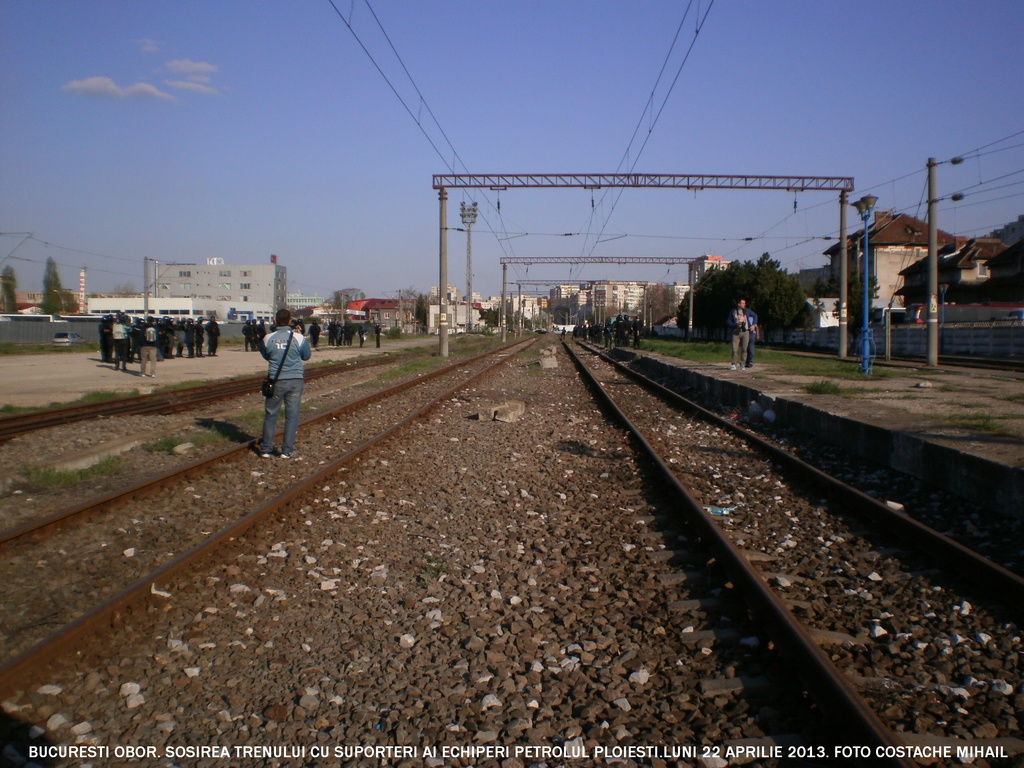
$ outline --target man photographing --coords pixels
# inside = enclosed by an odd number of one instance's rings
[[[283,440],[280,455],[281,459],[290,459],[294,453],[304,381],[304,361],[311,359],[311,348],[307,339],[301,332],[291,326],[290,310],[282,309],[275,316],[276,330],[259,341],[259,350],[268,363],[268,378],[275,379],[274,394],[265,399],[265,413],[262,437],[259,447],[262,458],[272,458],[278,417],[282,404],[286,413]]]

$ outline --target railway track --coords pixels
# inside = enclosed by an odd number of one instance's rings
[[[630,764],[807,766],[914,764],[895,750],[929,744],[952,750],[965,744],[1010,750],[1011,742],[980,730],[989,722],[1010,734],[1014,696],[995,688],[996,674],[1014,674],[1015,641],[988,620],[1011,610],[953,593],[963,584],[849,516],[834,523],[832,494],[800,481],[809,495],[795,496],[779,460],[767,460],[725,431],[644,393],[617,371],[601,370],[600,389],[625,398],[639,429],[692,488],[690,503],[670,496],[649,459],[633,453],[636,442],[596,407],[559,350],[562,367],[545,371],[528,358],[437,402],[428,414],[371,446],[347,419],[324,426],[331,445],[366,449],[343,467],[325,463],[290,500],[290,513],[228,535],[233,543],[184,573],[157,576],[156,590],[102,620],[118,633],[113,644],[82,643],[67,673],[33,666],[29,689],[5,691],[5,710],[19,722],[40,724],[53,744],[147,745],[142,765],[167,765],[167,751],[191,745],[251,745],[405,747],[424,761],[423,745],[460,750],[443,765],[497,766],[505,756],[531,763],[544,756],[515,753],[517,747],[558,749],[545,758],[550,766],[597,766],[612,758]],[[830,683],[801,683],[804,665],[775,636],[775,622],[749,610],[737,593],[767,580],[790,612],[812,626],[809,653],[821,646],[836,676],[851,672],[863,707],[879,722],[866,728],[845,717],[837,728],[807,693]],[[296,466],[246,457],[270,496],[288,494]],[[191,481],[177,486],[176,507],[216,493],[226,505],[235,492],[230,483],[205,489]],[[510,397],[526,404],[522,420],[510,425],[473,416]],[[740,545],[749,575],[740,579],[721,548],[708,547],[715,536]],[[700,507],[701,526],[679,518],[682,504]],[[168,510],[146,501],[154,522]],[[1012,765],[990,755],[974,765]],[[929,733],[930,742],[913,741],[910,730]],[[398,413],[380,414],[383,423],[394,424]]]
[[[963,662],[960,670],[979,693],[1007,706],[1021,672],[1017,657],[1005,658],[1006,650],[1021,646],[1017,628],[1024,599],[1024,579],[779,449],[733,423],[722,419],[607,358],[598,363],[576,360],[676,491],[690,522],[721,557],[773,639],[795,657],[819,703],[846,723],[851,744],[872,744],[884,753],[909,755],[938,741],[912,728],[943,694],[951,711],[961,710],[956,696],[971,697],[959,683],[940,674],[929,680],[925,658],[929,646],[939,649],[936,667],[948,669],[941,656],[988,657]],[[675,428],[662,401],[684,408],[714,428],[716,445]],[[956,747],[1024,751],[1024,740],[996,745],[995,730],[959,730],[968,739]],[[719,465],[709,480],[702,456],[711,451],[729,455],[725,470]],[[879,663],[879,656],[897,659],[891,668]],[[993,737],[975,742],[972,737],[981,732]],[[898,585],[885,595],[884,585]]]
[[[161,593],[158,585],[267,516],[278,511],[323,476],[333,473],[378,441],[426,411],[435,400],[465,385],[467,367],[475,376],[508,358],[510,351],[497,350],[476,355],[302,422],[300,440],[311,442],[342,441],[330,462],[261,460],[247,444],[235,445],[160,475],[0,533],[0,561],[9,577],[0,589],[6,610],[3,656],[8,660],[0,667],[0,697],[92,632],[148,596]],[[40,570],[53,573],[52,591],[44,594],[35,586]],[[229,499],[221,489],[225,473],[235,473],[240,481]],[[381,403],[388,403],[389,416],[381,414]],[[396,410],[403,418],[393,424]]]
[[[178,390],[126,397],[103,402],[79,404],[0,417],[0,443],[18,436],[42,429],[94,419],[118,416],[173,413],[192,409],[198,406],[256,393],[264,376],[259,375]],[[345,372],[372,368],[393,363],[393,357],[310,366],[306,369],[306,381],[312,381]]]

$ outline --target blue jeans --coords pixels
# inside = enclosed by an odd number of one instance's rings
[[[302,379],[280,379],[275,383],[275,397],[265,399],[265,415],[260,449],[267,453],[272,452],[279,413],[283,404],[285,412],[284,432],[281,453],[289,455],[294,452],[304,383]]]

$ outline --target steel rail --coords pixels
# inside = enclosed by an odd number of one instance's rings
[[[203,403],[240,396],[258,391],[260,382],[266,377],[262,374],[170,392],[161,392],[126,397],[100,403],[72,405],[0,418],[0,443],[31,431],[103,417],[152,413],[167,413],[187,409]],[[375,367],[393,362],[395,358],[385,358],[378,360],[358,362],[352,361],[308,368],[306,372],[307,381],[349,371]]]
[[[885,748],[906,746],[881,720],[796,619],[774,591],[767,586],[759,574],[702,506],[682,484],[669,466],[619,407],[567,342],[562,343],[582,376],[617,420],[628,430],[680,502],[688,518],[699,530],[700,536],[710,543],[733,578],[743,586],[743,595],[755,613],[765,622],[767,631],[779,645],[788,650],[800,663],[799,673],[827,716],[836,725],[836,733],[853,745],[868,745]],[[878,763],[906,768],[916,768],[917,762],[903,758],[879,759]]]
[[[158,583],[165,583],[194,565],[220,547],[236,540],[252,527],[288,505],[302,494],[314,489],[327,477],[407,425],[429,413],[436,405],[509,360],[513,347],[525,344],[524,349],[536,342],[532,339],[454,363],[440,370],[447,373],[487,355],[498,355],[496,361],[425,404],[405,418],[365,441],[311,475],[140,579],[111,598],[0,666],[0,698],[9,697],[30,681],[40,670],[57,661],[64,655],[77,649],[87,636],[120,623],[123,615],[153,600]]]
[[[14,528],[0,532],[0,550],[9,543],[32,533],[54,528],[73,519],[86,517],[99,512],[114,503],[144,497],[153,493],[203,469],[248,451],[256,439],[231,446],[163,473],[149,477],[111,492],[28,522]],[[303,420],[300,427],[304,427],[322,420],[336,417],[363,407],[378,400],[382,400],[449,372],[458,366],[475,361],[489,354],[498,354],[501,349],[479,354],[427,373],[407,382],[400,383],[386,389],[351,402],[334,409]],[[502,349],[509,350],[513,344]]]
[[[623,373],[671,402],[740,437],[777,462],[842,501],[851,512],[893,534],[915,549],[940,561],[944,568],[954,567],[958,573],[983,588],[986,594],[998,598],[1010,609],[1020,613],[1024,607],[1024,578],[915,519],[895,511],[877,499],[849,485],[766,440],[759,435],[702,407],[605,354],[589,349]]]

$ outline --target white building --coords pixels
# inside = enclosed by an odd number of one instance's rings
[[[462,333],[466,332],[467,311],[471,311],[471,322],[476,331],[481,331],[483,324],[480,317],[480,311],[475,307],[470,307],[464,302],[448,304],[448,333]],[[439,317],[440,307],[437,303],[428,305],[428,318],[427,333],[437,333],[439,326]]]
[[[272,321],[276,312],[275,308],[268,304],[261,304],[178,298],[146,298],[140,295],[134,296],[93,296],[88,299],[88,314],[100,316],[120,312],[136,315],[168,316],[178,318],[205,318],[214,317],[221,321],[232,320],[260,319]]]
[[[287,268],[277,264],[275,256],[270,263],[254,265],[227,265],[222,258],[208,258],[205,264],[151,262],[147,279],[150,295],[120,296],[95,295],[88,299],[87,314],[102,315],[123,311],[130,314],[181,317],[215,317],[219,320],[273,319],[277,309],[287,306]]]
[[[326,300],[322,297],[317,295],[308,295],[293,293],[288,293],[286,299],[288,309],[293,310],[311,308],[317,308],[323,306]]]
[[[276,310],[287,306],[287,268],[277,263],[277,256],[271,256],[268,264],[232,265],[217,257],[208,258],[205,264],[191,263],[168,263],[154,262],[151,300],[169,298],[194,300],[206,306],[212,306],[219,319],[259,317],[272,317]]]

